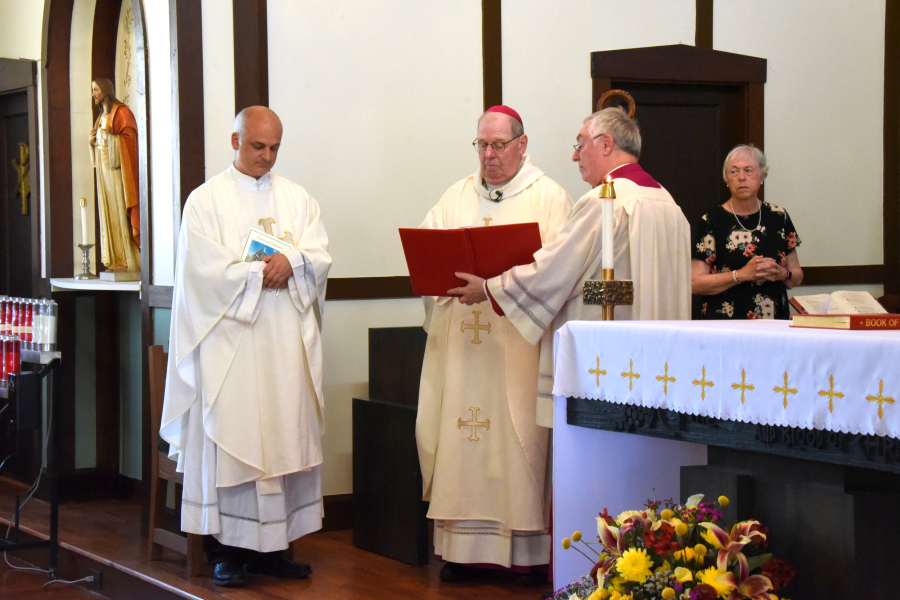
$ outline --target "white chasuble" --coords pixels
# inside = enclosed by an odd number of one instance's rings
[[[212,534],[225,544],[263,551],[283,550],[290,541],[321,527],[322,509],[319,465],[323,462],[320,438],[324,424],[321,373],[320,316],[330,258],[327,252],[327,240],[315,200],[301,187],[270,173],[256,181],[230,168],[194,191],[186,203],[179,241],[166,390],[161,432],[185,477],[182,510],[182,529],[191,533]],[[273,295],[262,288],[263,262],[242,262],[241,253],[250,229],[267,232],[294,245],[284,253],[294,270],[286,288]]]
[[[426,298],[428,336],[420,389],[417,425],[417,440],[424,485],[424,498],[430,501],[428,517],[435,520],[435,551],[446,560],[463,563],[490,563],[505,566],[547,564],[549,556],[545,478],[548,449],[548,430],[537,425],[535,415],[541,347],[528,342],[502,317],[495,314],[489,302],[466,306],[452,297]],[[538,222],[544,244],[552,241],[568,217],[572,202],[563,189],[531,164],[527,155],[517,176],[498,190],[486,190],[478,172],[449,188],[421,226],[425,228],[446,228]]]
[[[615,307],[615,320],[685,320],[690,318],[691,287],[690,266],[690,229],[682,212],[669,193],[635,163],[620,166],[611,172],[617,197],[615,201],[614,269],[616,280],[632,280],[634,285],[634,305]],[[602,279],[601,250],[601,205],[598,186],[586,194],[575,204],[570,219],[553,243],[547,244],[534,255],[535,263],[516,267],[487,281],[488,290],[504,312],[509,322],[530,342],[535,343],[570,320],[601,320],[601,307],[582,304],[583,281]],[[552,397],[539,399],[538,421],[552,427]]]

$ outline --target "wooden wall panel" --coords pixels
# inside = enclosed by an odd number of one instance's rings
[[[482,0],[482,43],[483,65],[483,101],[485,110],[493,105],[502,105],[502,62],[501,25],[502,21],[501,0]]]
[[[267,0],[242,0],[233,2],[233,11],[235,94],[235,114],[249,106],[260,105],[269,106],[268,83],[267,9]]]

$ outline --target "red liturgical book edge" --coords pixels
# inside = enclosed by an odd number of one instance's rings
[[[792,327],[859,330],[895,330],[900,329],[900,314],[836,314],[814,315],[793,315]]]
[[[538,223],[521,223],[517,224],[451,229],[399,229],[414,294],[422,296],[446,296],[449,289],[465,285],[466,281],[456,278],[455,272],[471,273],[486,279],[494,277],[515,266],[533,262],[533,254],[542,247]]]

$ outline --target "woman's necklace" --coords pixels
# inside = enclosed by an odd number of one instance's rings
[[[757,199],[758,205],[759,218],[757,226],[753,229],[748,229],[741,223],[735,210],[732,203],[731,211],[735,218],[739,226],[746,232],[750,232],[759,230],[761,223],[761,202]]]

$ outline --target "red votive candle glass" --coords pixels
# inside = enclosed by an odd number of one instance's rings
[[[6,387],[8,382],[8,376],[6,368],[5,347],[5,341],[7,337],[5,334],[0,333],[0,387]]]
[[[10,300],[8,296],[2,295],[4,296],[0,296],[0,335],[7,335],[7,321],[8,315],[7,315],[9,300]]]
[[[26,299],[22,305],[20,310],[22,315],[21,319],[22,323],[22,332],[20,336],[22,341],[23,347],[27,349],[31,349],[31,343],[33,339],[33,319],[34,299]]]
[[[20,312],[20,306],[21,298],[10,298],[10,307],[8,320],[7,335],[18,335],[20,324],[19,320]]]
[[[21,340],[16,336],[7,336],[4,342],[4,360],[6,367],[6,375],[7,381],[10,374],[20,374],[21,356]]]

